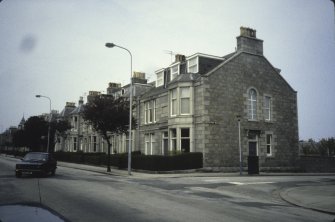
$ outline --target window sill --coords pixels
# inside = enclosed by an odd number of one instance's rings
[[[249,119],[248,118],[248,122],[259,122],[259,120]]]
[[[145,127],[147,125],[152,125],[157,123],[157,120],[156,122],[144,123]]]

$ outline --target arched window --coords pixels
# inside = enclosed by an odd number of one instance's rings
[[[257,118],[257,93],[255,89],[251,89],[249,90],[248,99],[248,119],[251,120],[256,120]]]

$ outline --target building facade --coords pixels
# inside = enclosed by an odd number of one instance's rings
[[[247,166],[248,156],[259,156],[260,168],[283,167],[293,167],[298,156],[298,130],[297,93],[280,74],[280,70],[272,65],[263,54],[263,40],[256,38],[256,30],[241,27],[237,42],[236,51],[225,56],[216,56],[199,53],[190,56],[176,55],[176,60],[169,66],[156,71],[156,81],[148,84],[144,73],[134,73],[132,81],[133,85],[134,105],[133,114],[138,123],[132,132],[133,151],[139,151],[147,155],[167,155],[185,152],[199,152],[203,153],[205,168],[222,170],[227,169],[238,169],[240,159],[240,146],[243,166]],[[61,115],[72,123],[72,128],[62,140],[56,145],[58,150],[92,152],[107,152],[107,143],[83,121],[81,114],[83,102],[79,101],[78,107],[72,106],[64,109]],[[129,135],[111,135],[112,153],[124,153],[128,151]],[[130,97],[130,84],[122,87],[117,83],[110,83],[107,91],[107,95]],[[96,95],[92,91],[87,99]]]
[[[256,30],[241,27],[240,34],[237,38],[237,50],[233,53],[220,57],[198,53],[188,57],[177,55],[176,61],[166,68],[157,71],[156,87],[154,87],[142,96],[139,103],[140,115],[138,116],[140,137],[137,142],[137,148],[147,155],[165,155],[178,152],[202,152],[204,156],[204,167],[215,169],[226,168],[234,168],[239,166],[239,140],[241,144],[244,167],[247,166],[247,156],[258,156],[262,167],[288,167],[293,166],[298,155],[298,134],[297,93],[280,74],[280,70],[274,67],[263,55],[263,41],[256,38]],[[239,132],[238,121],[240,120],[241,127]]]

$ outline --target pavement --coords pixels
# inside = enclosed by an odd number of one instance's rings
[[[284,189],[280,193],[281,198],[291,204],[302,207],[304,208],[335,215],[335,185],[322,184],[316,185],[310,186],[302,186]],[[190,170],[165,173],[150,173],[143,171],[132,170],[131,175],[129,175],[127,170],[122,170],[112,167],[110,172],[107,171],[105,166],[95,166],[82,164],[78,164],[58,161],[58,166],[94,172],[106,174],[115,176],[128,177],[140,179],[170,178],[201,177],[220,177],[239,176],[239,173],[228,173],[218,172],[214,173],[210,172],[201,172],[194,170]],[[293,176],[306,175],[330,175],[335,176],[335,174],[330,173],[326,174],[318,173],[261,173],[260,176],[272,176],[289,175]],[[8,158],[12,158],[14,157],[6,156]]]

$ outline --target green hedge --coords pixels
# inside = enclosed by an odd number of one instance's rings
[[[183,153],[175,155],[164,156],[158,155],[143,155],[139,151],[135,152],[132,152],[132,169],[139,169],[151,171],[166,171],[181,170],[203,168],[203,157],[202,153]],[[94,153],[72,152],[55,152],[54,155],[57,160],[61,161],[77,163],[96,165],[107,165],[108,158],[105,153]],[[120,169],[125,169],[128,165],[128,153],[123,153],[121,154],[115,154],[111,155],[110,162],[111,165]]]
[[[56,159],[60,161],[76,163],[88,164],[95,165],[105,165],[106,163],[107,155],[104,153],[92,153],[74,152],[56,152],[53,154]]]
[[[132,168],[153,171],[169,171],[178,170],[195,169],[203,167],[203,157],[202,153],[183,153],[181,154],[168,156],[154,155],[145,155],[135,156],[132,159]]]

